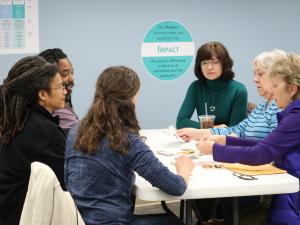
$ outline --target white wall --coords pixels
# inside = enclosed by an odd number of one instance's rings
[[[175,123],[177,114],[189,84],[195,79],[192,66],[186,76],[178,80],[170,82],[160,81],[147,74],[141,59],[141,44],[145,34],[152,25],[162,20],[175,20],[183,24],[190,30],[197,48],[204,43],[213,40],[223,42],[228,49],[235,63],[236,80],[243,82],[247,87],[249,94],[249,101],[259,103],[261,99],[256,92],[252,79],[252,60],[260,52],[277,48],[300,53],[300,46],[299,42],[300,0],[254,0],[250,1],[234,0],[191,0],[187,1],[177,0],[154,0],[150,1],[134,0],[89,0],[85,1],[49,0],[39,0],[40,32],[40,49],[60,47],[68,54],[75,67],[76,85],[73,96],[73,100],[76,111],[80,117],[84,115],[92,99],[95,81],[100,72],[109,65],[126,65],[137,71],[141,78],[142,86],[137,110],[141,128],[162,128]],[[0,55],[0,81],[4,78],[13,63],[25,55]]]

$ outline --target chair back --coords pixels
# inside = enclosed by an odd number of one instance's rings
[[[77,208],[69,192],[63,191],[57,178],[55,174],[52,169],[48,166],[42,163],[38,162],[33,162],[31,165],[31,173],[28,188],[23,208],[19,225],[85,225]]]
[[[256,108],[257,105],[253,103],[249,102],[247,104],[247,115],[249,115],[252,111],[252,110]]]

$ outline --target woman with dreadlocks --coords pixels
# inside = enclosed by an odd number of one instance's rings
[[[64,188],[63,174],[65,139],[64,131],[58,126],[59,120],[51,115],[53,111],[64,107],[65,97],[66,91],[56,66],[47,62],[39,56],[30,56],[21,59],[12,67],[2,85],[0,85],[0,191],[0,225],[17,225],[19,222],[28,186],[30,174],[30,166],[32,162],[37,161],[41,162],[50,166],[55,173],[63,188]]]

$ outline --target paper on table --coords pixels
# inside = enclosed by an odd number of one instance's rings
[[[229,163],[222,163],[222,166],[225,168],[232,170],[233,172],[248,175],[262,175],[275,174],[286,173],[286,171],[278,168],[270,164],[266,164],[257,166],[252,166],[236,163],[233,164]]]
[[[167,156],[174,156],[175,155],[172,151],[164,150],[157,150],[156,152],[159,154]]]
[[[185,142],[182,138],[177,135],[175,127],[173,125],[169,125],[171,126],[168,126],[168,128],[172,135],[173,135],[181,142]]]

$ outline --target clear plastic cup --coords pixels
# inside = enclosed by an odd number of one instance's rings
[[[203,129],[213,128],[214,127],[215,115],[200,115],[199,118],[200,124],[200,128]]]

